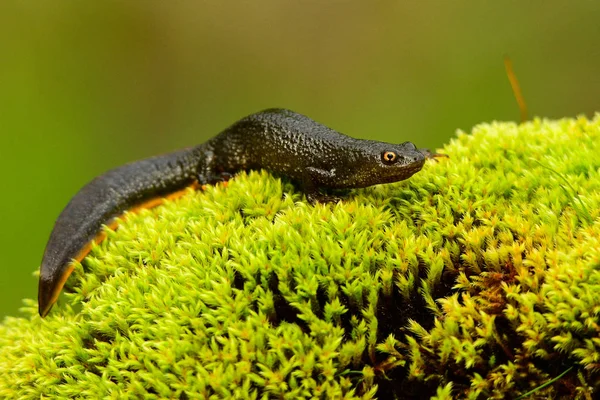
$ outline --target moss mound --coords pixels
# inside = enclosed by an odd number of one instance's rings
[[[209,187],[153,210],[131,216],[77,267],[64,295],[45,320],[38,318],[34,300],[27,300],[23,318],[7,318],[0,327],[0,397],[25,399],[45,397],[164,398],[427,398],[514,398],[551,381],[532,396],[543,398],[592,398],[600,385],[600,117],[533,122],[523,124],[499,123],[479,125],[469,135],[461,133],[444,150],[451,158],[431,163],[407,182],[353,191],[342,204],[308,206],[292,186],[262,172],[239,175],[226,186]]]

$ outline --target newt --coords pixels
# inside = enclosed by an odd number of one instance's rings
[[[40,269],[38,295],[39,315],[45,317],[57,299],[67,279],[74,269],[74,262],[82,260],[90,251],[93,245],[104,239],[103,224],[115,229],[119,219],[124,213],[160,205],[165,199],[179,197],[190,186],[198,187],[228,180],[234,173],[245,170],[263,169],[288,178],[297,184],[311,203],[339,200],[322,192],[323,189],[359,188],[404,180],[421,170],[429,153],[419,150],[410,142],[395,144],[352,138],[329,128],[303,115],[284,109],[268,109],[243,118],[203,144],[166,154],[130,163],[111,170],[95,178],[76,193],[58,217],[44,251]]]

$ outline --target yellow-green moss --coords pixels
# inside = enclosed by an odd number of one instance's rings
[[[260,171],[240,175],[228,183],[197,192],[155,209],[131,216],[77,267],[60,302],[44,321],[37,316],[35,301],[27,300],[23,318],[7,318],[0,327],[0,398],[80,397],[127,398],[363,398],[513,398],[541,385],[573,366],[573,370],[533,395],[543,398],[590,398],[600,389],[600,114],[592,120],[533,121],[525,124],[497,123],[478,125],[470,135],[462,133],[443,149],[451,158],[431,163],[407,182],[353,191],[342,204],[309,206],[292,186]]]

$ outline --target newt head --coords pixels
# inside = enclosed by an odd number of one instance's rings
[[[398,145],[390,145],[383,143],[380,145],[382,178],[386,180],[381,183],[389,183],[407,179],[415,173],[422,169],[426,158],[424,154],[411,142],[405,142]]]
[[[342,170],[338,172],[337,187],[357,188],[380,184],[398,182],[406,179],[422,169],[426,159],[425,155],[417,149],[413,143],[407,142],[399,144],[371,141],[362,141],[361,145],[354,147],[360,151],[350,151]]]

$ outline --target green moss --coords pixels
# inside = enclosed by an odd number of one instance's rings
[[[80,397],[147,398],[378,398],[515,398],[574,368],[533,395],[545,398],[590,398],[600,385],[600,116],[592,120],[533,121],[522,125],[499,123],[479,125],[469,135],[462,133],[443,149],[451,158],[431,163],[407,182],[353,191],[342,204],[309,206],[292,186],[262,172],[242,174],[225,186],[210,187],[150,211],[131,216],[77,267],[62,298],[44,321],[37,316],[35,301],[27,300],[23,318],[7,318],[0,327],[0,398]]]

